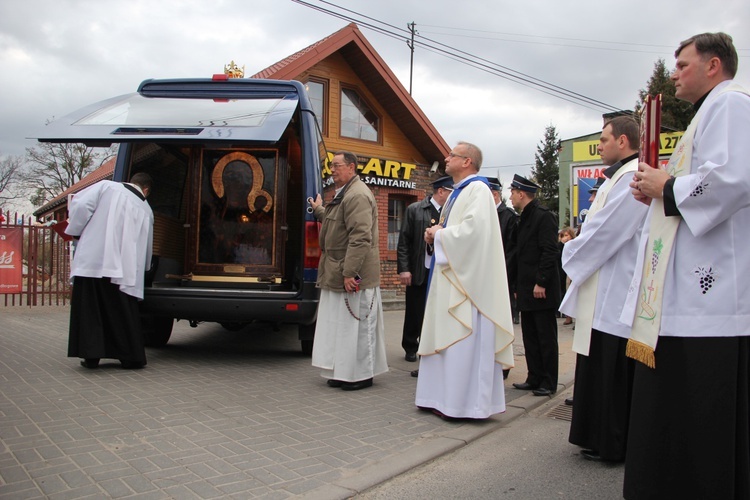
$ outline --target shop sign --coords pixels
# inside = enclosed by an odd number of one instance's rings
[[[357,169],[363,182],[371,186],[377,186],[408,189],[417,189],[415,181],[410,180],[413,172],[417,167],[416,164],[378,158],[358,156],[358,162]],[[322,172],[324,187],[334,184],[331,176],[330,163],[333,158],[333,153],[328,153]]]
[[[573,142],[573,162],[599,161],[601,159],[597,149],[600,140],[595,140]],[[660,133],[660,155],[671,155],[684,132]]]

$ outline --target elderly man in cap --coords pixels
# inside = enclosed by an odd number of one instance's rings
[[[511,184],[511,201],[515,209],[521,212],[517,236],[515,277],[517,305],[520,312],[524,347],[528,370],[526,382],[513,384],[517,389],[530,390],[537,396],[550,396],[556,392],[558,376],[557,309],[560,303],[559,268],[558,263],[559,253],[556,216],[536,199],[538,185],[516,174]]]
[[[429,250],[424,240],[424,236],[426,229],[438,223],[441,209],[453,189],[453,179],[449,176],[443,176],[432,183],[432,195],[426,197],[421,201],[410,204],[407,208],[400,231],[397,249],[397,269],[401,283],[405,288],[405,314],[402,337],[402,347],[405,352],[405,360],[414,363],[417,359],[417,353],[424,314],[426,300],[429,260],[425,259]]]
[[[648,207],[631,197],[629,183],[638,164],[639,124],[630,116],[619,116],[607,123],[603,128],[598,149],[606,168],[604,174],[607,180],[593,186],[595,197],[579,236],[565,245],[562,254],[563,268],[572,281],[559,310],[577,319],[573,347],[577,355],[573,413],[569,437],[570,442],[584,448],[581,452],[585,459],[619,462],[625,459],[634,363],[624,355],[631,327],[618,321],[635,268],[639,237]]]
[[[443,418],[485,418],[505,410],[505,396],[501,370],[513,366],[512,342],[514,338],[504,259],[498,258],[504,252],[493,200],[485,178],[477,175],[482,163],[482,153],[474,144],[459,142],[446,158],[446,173],[453,178],[454,190],[441,214],[439,223],[425,231],[425,243],[434,246],[425,315],[418,352],[421,356],[415,402],[420,409],[431,411]]]

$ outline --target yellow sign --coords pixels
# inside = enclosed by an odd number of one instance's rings
[[[600,140],[594,140],[592,141],[582,141],[573,143],[573,161],[575,162],[600,160],[600,156],[597,149]]]
[[[592,140],[588,141],[582,141],[573,143],[573,162],[596,161],[600,161],[600,156],[597,149],[600,140]],[[660,155],[668,155],[672,153],[684,132],[660,133]]]
[[[416,183],[410,180],[413,171],[417,168],[416,164],[381,159],[373,157],[358,157],[357,169],[365,182],[370,185],[374,185],[412,189],[416,189]],[[322,170],[322,176],[325,180],[323,185],[328,185],[332,182],[331,176],[330,163],[333,159],[333,154],[329,152]]]

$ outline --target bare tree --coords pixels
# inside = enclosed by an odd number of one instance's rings
[[[36,207],[41,206],[73,185],[86,175],[98,167],[115,154],[113,148],[92,148],[78,143],[64,144],[42,143],[37,146],[26,149],[26,168],[21,177],[25,188],[30,195],[29,200]]]
[[[16,156],[7,156],[5,157],[0,157],[0,209],[9,202],[20,198],[22,194],[19,189],[18,183],[22,165],[22,157]]]

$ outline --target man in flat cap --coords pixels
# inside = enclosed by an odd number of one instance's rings
[[[517,236],[515,278],[518,309],[521,313],[523,341],[528,370],[526,382],[513,384],[517,389],[530,390],[537,396],[550,396],[556,392],[558,376],[557,310],[560,303],[559,269],[558,262],[559,255],[557,217],[536,199],[538,185],[516,174],[511,184],[511,201],[515,209],[521,212]]]
[[[415,403],[421,409],[430,411],[444,418],[485,418],[505,410],[505,398],[502,370],[513,367],[512,343],[514,338],[504,259],[498,257],[503,254],[501,237],[493,199],[485,178],[477,175],[482,163],[482,153],[474,144],[459,142],[446,157],[446,173],[453,178],[454,190],[442,211],[439,223],[425,230],[425,242],[434,248],[428,287],[427,303],[418,352],[421,356]]]
[[[426,245],[424,238],[426,229],[438,223],[441,208],[453,190],[453,179],[449,176],[444,176],[432,182],[432,195],[409,205],[406,210],[399,236],[397,251],[397,269],[401,283],[405,287],[405,313],[402,337],[402,347],[405,352],[405,361],[416,362],[426,300],[429,259],[426,263]]]

